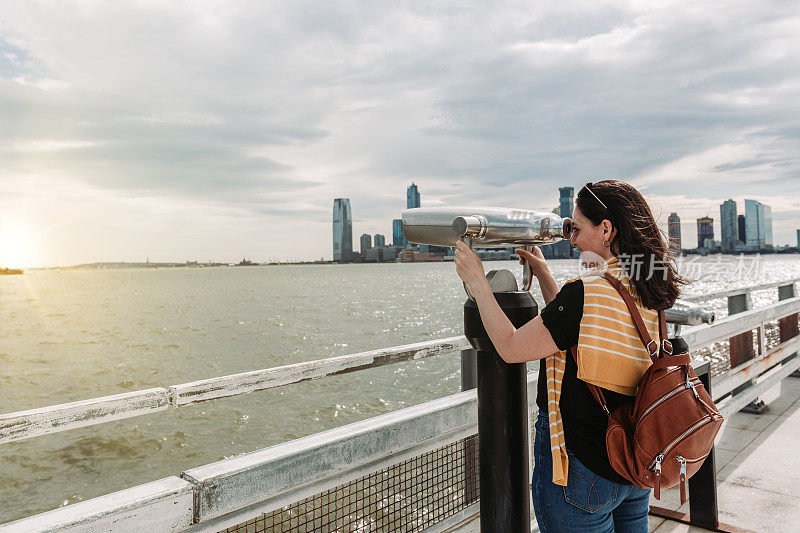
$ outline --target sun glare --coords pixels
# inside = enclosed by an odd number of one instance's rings
[[[0,268],[6,267],[11,268],[27,267],[32,266],[35,257],[35,246],[31,234],[24,226],[11,222],[7,222],[3,221],[0,225]]]

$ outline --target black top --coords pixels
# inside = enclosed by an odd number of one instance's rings
[[[586,383],[577,378],[577,365],[570,348],[578,344],[579,328],[583,313],[584,289],[582,280],[576,280],[563,286],[560,292],[541,312],[542,321],[560,350],[568,350],[565,373],[562,382],[560,406],[567,450],[575,455],[579,461],[596,474],[618,483],[631,484],[627,480],[615,472],[609,463],[605,441],[605,433],[609,418],[593,397]],[[540,362],[540,370],[538,383],[537,402],[540,411],[547,412],[546,364],[544,357]],[[602,391],[611,412],[624,403],[633,403],[633,397],[620,394],[603,388]]]

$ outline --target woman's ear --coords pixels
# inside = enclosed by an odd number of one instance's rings
[[[602,222],[603,227],[603,231],[604,237],[608,237],[605,240],[608,242],[612,242],[616,234],[616,229],[613,225],[608,219],[604,219]]]

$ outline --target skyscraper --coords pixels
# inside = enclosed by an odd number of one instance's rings
[[[721,245],[723,252],[733,252],[738,237],[737,206],[735,200],[729,199],[724,202],[720,205]]]
[[[797,229],[797,247],[800,252],[800,229]]]
[[[571,217],[574,206],[574,187],[559,187],[560,201],[560,217]]]
[[[402,219],[393,219],[393,246],[402,247],[406,247],[407,243],[403,230],[402,225]]]
[[[571,217],[574,206],[574,187],[559,187],[559,206],[554,212],[561,217]],[[573,255],[573,248],[568,239],[551,245],[553,258],[571,258]]]
[[[771,206],[769,206],[762,204],[764,216],[763,215],[764,236],[765,246],[769,248],[774,247],[773,234],[772,215],[772,211]]]
[[[374,237],[374,246],[375,248],[384,247],[385,245],[385,236],[381,234],[375,234]]]
[[[353,249],[352,234],[352,216],[349,198],[338,198],[334,200],[333,213],[333,260],[341,262],[351,261]]]
[[[371,235],[367,234],[362,234],[360,238],[360,250],[362,254],[366,254],[366,251],[372,248],[372,239]]]
[[[421,205],[421,196],[416,185],[412,181],[412,183],[407,189],[407,209],[415,208],[419,208]]]
[[[758,251],[773,246],[772,219],[772,214],[771,207],[751,199],[745,199],[745,206],[746,215],[745,220],[747,241],[746,242],[748,248],[753,251]]]
[[[746,230],[745,215],[738,215],[738,239],[741,244],[746,244]]]
[[[681,227],[680,219],[677,213],[673,212],[668,216],[668,235],[670,243],[670,247],[675,254],[679,254],[682,248]]]
[[[713,227],[713,218],[707,217],[697,218],[698,248],[709,248],[713,247],[714,232]]]

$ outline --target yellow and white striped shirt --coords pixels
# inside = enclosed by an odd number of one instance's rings
[[[649,354],[638,336],[636,328],[624,301],[617,291],[603,276],[606,271],[619,280],[632,295],[652,339],[660,343],[657,311],[644,308],[625,270],[620,266],[617,257],[612,257],[597,269],[581,276],[584,290],[583,315],[581,319],[576,357],[577,361],[577,377],[586,382],[622,394],[633,396],[644,373],[651,363]],[[560,410],[561,388],[568,355],[566,351],[560,351],[546,358],[545,364],[547,384],[548,416],[553,464],[553,482],[566,487],[569,464],[565,442],[563,423]]]

